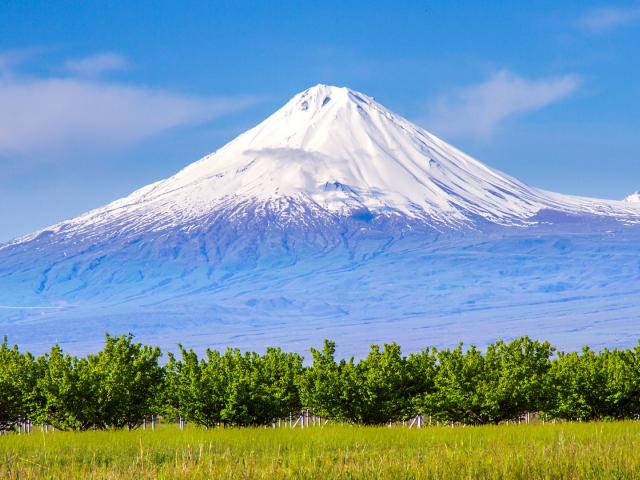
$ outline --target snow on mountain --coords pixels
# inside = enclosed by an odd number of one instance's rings
[[[633,203],[640,202],[640,192],[634,192],[634,193],[629,195],[626,197],[625,197],[624,201],[627,202]]]
[[[480,343],[502,336],[544,336],[565,346],[618,344],[640,335],[635,325],[640,299],[640,203],[573,197],[537,189],[490,168],[388,110],[368,96],[349,89],[318,85],[297,95],[265,121],[170,178],[152,184],[106,206],[0,246],[0,334],[38,350],[57,340],[83,348],[99,342],[103,332],[131,331],[152,342],[171,347],[177,342],[198,346],[231,344],[256,349],[269,343],[300,350],[325,338],[335,338],[356,353],[373,341],[397,340],[410,348],[468,340]]]
[[[133,222],[134,228],[190,226],[192,222],[217,210],[229,211],[236,217],[246,215],[245,208],[258,206],[259,211],[275,213],[281,222],[302,222],[309,219],[296,215],[296,211],[309,210],[317,217],[335,214],[348,216],[356,212],[405,217],[411,221],[425,221],[433,225],[461,226],[480,219],[502,225],[535,223],[535,215],[545,209],[572,214],[595,214],[634,222],[640,215],[640,207],[628,203],[567,196],[529,187],[515,179],[488,167],[385,108],[370,97],[347,88],[318,85],[295,96],[283,107],[257,126],[244,133],[217,151],[188,166],[170,178],[144,187],[127,197],[68,222],[57,225],[52,230],[79,229],[84,232],[96,225]]]

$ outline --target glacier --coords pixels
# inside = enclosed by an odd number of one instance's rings
[[[152,184],[106,206],[0,246],[0,334],[38,354],[57,342],[77,354],[97,349],[105,333],[132,333],[139,339],[174,351],[178,342],[196,349],[234,347],[260,350],[269,344],[301,352],[329,337],[337,341],[341,352],[362,355],[371,342],[397,341],[408,351],[463,342],[479,344],[526,335],[547,339],[562,348],[629,346],[640,338],[637,320],[640,308],[640,202],[605,200],[564,195],[534,188],[485,165],[382,106],[372,98],[350,89],[319,85],[298,94],[265,121],[170,178]]]

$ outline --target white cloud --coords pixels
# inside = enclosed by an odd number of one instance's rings
[[[33,154],[56,151],[65,152],[91,148],[117,148],[137,142],[172,128],[197,124],[246,107],[255,102],[253,97],[215,97],[186,95],[165,90],[122,83],[109,82],[80,77],[62,78],[35,78],[17,74],[10,69],[23,57],[0,53],[0,66],[9,72],[0,76],[0,155]],[[123,65],[121,56],[106,57],[99,55],[73,64],[77,72],[97,74]]]
[[[426,126],[437,134],[450,138],[468,137],[488,139],[503,122],[512,117],[541,109],[567,97],[579,87],[580,79],[573,75],[533,80],[520,77],[505,70],[493,74],[484,82],[455,90],[448,94],[437,98],[429,110],[425,122]]]
[[[128,67],[128,63],[125,57],[119,54],[111,52],[107,52],[78,59],[72,59],[65,61],[64,66],[67,71],[77,76],[90,77],[94,77],[109,72],[126,69]]]
[[[579,19],[579,25],[585,29],[593,33],[599,33],[636,22],[640,22],[640,4],[628,6],[610,6],[598,8],[587,12]]]

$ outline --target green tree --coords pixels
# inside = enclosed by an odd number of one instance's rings
[[[554,349],[548,342],[542,342],[534,341],[527,337],[523,337],[508,343],[501,341],[489,345],[485,354],[485,368],[484,380],[480,386],[483,399],[483,417],[494,423],[505,420],[514,420],[520,418],[527,412],[537,411],[547,401],[549,393],[547,388],[546,375],[551,366],[550,359]]]
[[[429,348],[417,353],[411,354],[407,357],[406,365],[407,373],[409,380],[410,390],[409,394],[410,402],[405,413],[407,417],[419,414],[426,414],[433,415],[437,413],[436,407],[433,403],[435,396],[435,378],[438,370],[437,357],[437,350],[434,348]]]
[[[203,426],[210,427],[222,422],[222,411],[225,405],[225,401],[228,381],[224,377],[221,367],[220,354],[214,351],[208,350],[208,361],[198,359],[197,354],[192,350],[187,351],[180,345],[182,359],[177,361],[173,355],[169,353],[169,361],[166,367],[165,396],[165,403],[168,408],[164,411],[171,417],[181,416]]]
[[[48,353],[38,358],[37,363],[38,376],[37,381],[37,399],[36,418],[38,422],[50,424],[61,430],[78,429],[85,429],[97,422],[98,414],[95,393],[96,386],[95,380],[86,375],[88,367],[86,359],[79,359],[64,353],[59,345],[55,345]]]
[[[410,409],[410,395],[415,393],[411,381],[415,380],[409,375],[406,358],[401,355],[401,348],[395,343],[384,345],[382,352],[377,344],[371,345],[370,351],[366,358],[358,362],[356,371],[360,388],[358,415],[354,420],[367,424],[378,424],[403,418]]]
[[[132,428],[140,425],[143,419],[158,412],[160,392],[163,382],[163,369],[159,364],[161,353],[160,349],[133,342],[132,335],[116,337],[106,335],[104,348],[96,355],[89,355],[87,375],[89,382],[93,381],[96,386],[97,406],[101,416],[101,427]]]
[[[296,386],[297,378],[302,374],[302,357],[296,354],[283,352],[277,348],[268,348],[263,356],[252,352],[242,353],[236,349],[229,349],[223,354],[213,350],[207,350],[207,358],[199,361],[197,355],[191,350],[187,352],[181,346],[182,360],[177,360],[170,354],[167,369],[168,412],[182,416],[207,427],[218,424],[249,425],[270,423],[274,418],[281,417],[300,409],[300,401]]]
[[[35,385],[35,368],[33,355],[20,353],[17,346],[9,347],[6,335],[0,345],[0,431],[13,428],[19,420],[28,418],[33,415],[33,408]]]
[[[638,368],[640,364],[638,359],[639,347],[632,350],[620,350],[595,352],[588,347],[584,347],[581,354],[576,353],[560,354],[553,363],[549,375],[553,396],[546,413],[553,417],[571,420],[590,420],[608,418],[612,419],[633,418],[638,414],[639,394]]]
[[[325,340],[322,350],[311,348],[311,352],[313,361],[312,366],[306,369],[298,382],[301,403],[304,407],[312,410],[316,415],[341,420],[355,421],[358,417],[358,413],[355,407],[359,393],[358,379],[354,362],[352,357],[348,362],[343,360],[338,363],[335,358],[335,342]]]
[[[279,348],[267,348],[266,353],[260,358],[261,381],[266,385],[266,409],[271,417],[281,418],[301,409],[301,403],[297,385],[298,379],[302,376],[303,368],[303,357],[297,354],[284,352]]]
[[[474,424],[485,423],[489,420],[483,407],[485,390],[483,384],[485,380],[485,359],[481,352],[473,345],[464,351],[461,343],[457,348],[451,350],[447,349],[439,351],[437,355],[438,366],[434,380],[434,392],[427,400],[434,415],[437,420],[449,422],[458,422]]]

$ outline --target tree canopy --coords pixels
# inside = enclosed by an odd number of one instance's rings
[[[531,412],[550,419],[582,420],[637,418],[640,414],[640,343],[633,349],[594,351],[586,346],[581,352],[559,353],[548,343],[524,337],[508,342],[498,341],[482,350],[472,345],[445,349],[430,348],[404,356],[398,344],[372,345],[364,359],[336,359],[336,343],[326,340],[321,350],[311,348],[311,362],[305,365],[303,356],[268,347],[262,354],[231,349],[221,352],[209,348],[203,356],[179,346],[179,355],[168,353],[165,361],[159,348],[136,343],[131,335],[107,336],[102,351],[82,357],[70,355],[57,345],[37,358],[10,345],[5,337],[0,346],[0,430],[11,430],[24,419],[66,430],[134,428],[151,416],[160,415],[170,420],[180,417],[206,427],[221,425],[264,425],[304,410],[319,416],[352,423],[375,424],[405,420],[420,414],[429,415],[434,422],[481,424],[516,420]]]

